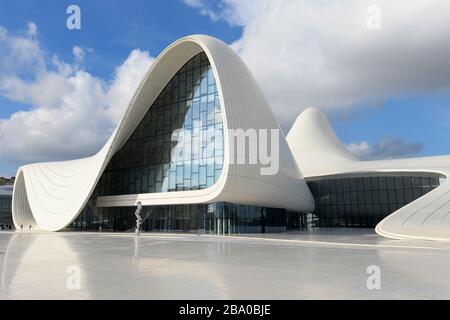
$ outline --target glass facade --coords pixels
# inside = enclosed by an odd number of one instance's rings
[[[0,229],[9,229],[13,228],[12,213],[12,196],[8,195],[0,195]]]
[[[315,200],[316,208],[314,213],[317,215],[316,226],[323,227],[375,227],[377,223],[390,214],[422,196],[439,186],[439,177],[421,176],[381,176],[377,177],[365,177],[343,178],[326,179],[317,181],[309,181],[308,184]]]
[[[169,82],[148,111],[128,140],[117,154],[113,157],[98,183],[96,195],[100,196],[179,191],[203,189],[213,185],[218,179],[222,171],[224,146],[222,116],[219,97],[213,71],[205,53],[200,53],[186,63]]]
[[[218,234],[259,233],[284,232],[283,231],[305,228],[306,219],[304,214],[287,212],[283,209],[257,207],[220,202],[220,203],[159,206],[144,207],[141,213],[143,219],[142,232],[188,232]],[[91,201],[80,216],[69,226],[67,230],[104,231],[114,231],[131,232],[135,230],[136,218],[134,214],[136,207],[115,207],[99,208],[94,206],[95,202]]]

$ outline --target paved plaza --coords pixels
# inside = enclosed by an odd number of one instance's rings
[[[144,234],[137,238],[132,234],[92,233],[28,233],[0,232],[0,299],[450,299],[450,243],[425,241],[405,241],[383,239],[368,229],[336,229],[323,231],[264,235],[219,236],[188,234]],[[379,267],[381,288],[369,290],[367,284],[369,266]]]

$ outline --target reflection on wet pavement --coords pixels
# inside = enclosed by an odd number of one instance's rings
[[[349,230],[341,229],[307,233],[260,235],[248,235],[240,237],[224,237],[204,235],[170,234],[144,234],[137,238],[131,234],[81,233],[22,233],[0,232],[0,299],[347,299],[450,299],[450,244],[424,241],[401,241],[382,239],[370,230]],[[369,290],[366,285],[368,275],[366,271],[369,265],[379,266],[381,271],[381,290]],[[68,283],[76,276],[69,271],[71,266],[79,267],[80,289],[73,289]]]

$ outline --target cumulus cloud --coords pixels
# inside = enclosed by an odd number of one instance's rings
[[[318,1],[314,0],[264,0],[260,1],[246,0],[223,0],[215,7],[222,9],[215,14],[220,18],[243,27],[242,37],[232,45],[251,69],[286,130],[302,109],[311,106],[327,109],[345,108],[378,103],[387,97],[444,90],[450,89],[450,19],[450,3],[446,0],[418,0],[406,2],[387,0]],[[369,29],[366,21],[372,17],[368,11],[370,5],[376,5],[380,10],[380,29]]]
[[[117,68],[116,68],[113,80],[109,84],[108,89],[106,92],[106,103],[107,107],[106,111],[106,115],[109,121],[116,124],[122,117],[124,111],[124,107],[126,107],[140,82],[154,60],[155,59],[149,56],[148,52],[143,52],[140,50],[136,49],[132,50],[125,62]]]
[[[347,149],[352,153],[362,160],[368,160],[391,159],[401,158],[415,156],[419,154],[423,149],[423,145],[420,143],[413,143],[389,136],[385,136],[380,143],[374,145],[370,145],[367,141],[363,141],[358,143],[352,143],[347,145]]]
[[[27,106],[24,110],[18,111],[6,119],[0,119],[0,163],[15,165],[38,161],[58,160],[75,158],[92,154],[99,150],[109,136],[124,112],[134,91],[154,60],[147,51],[133,50],[121,66],[117,68],[110,79],[101,79],[91,74],[83,69],[83,58],[93,50],[77,46],[73,48],[73,62],[62,61],[55,55],[51,56],[43,50],[37,38],[38,32],[36,25],[30,23],[26,32],[12,33],[0,26],[0,95],[9,99]]]

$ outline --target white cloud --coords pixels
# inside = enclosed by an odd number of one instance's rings
[[[37,36],[38,32],[38,29],[35,23],[31,22],[30,21],[27,25],[27,35],[32,38]]]
[[[0,26],[0,51],[3,60],[9,61],[6,65],[0,63],[0,94],[10,100],[28,105],[28,109],[14,113],[7,119],[0,119],[0,162],[5,167],[32,162],[75,158],[95,153],[107,139],[125,110],[134,91],[154,60],[147,51],[133,50],[123,64],[117,68],[110,80],[101,79],[84,70],[82,64],[84,56],[93,50],[80,47],[73,47],[74,63],[63,62],[56,56],[49,57],[42,49],[36,37],[37,28],[29,28],[27,32],[20,34],[12,34]],[[29,71],[24,77],[24,69]]]
[[[387,97],[415,93],[431,92],[450,89],[450,19],[450,2],[446,0],[427,0],[403,1],[381,0],[326,1],[308,0],[264,1],[242,0],[222,0],[214,7],[222,9],[215,14],[228,22],[244,26],[242,37],[232,45],[251,69],[284,127],[288,127],[302,109],[311,106],[323,108],[345,108],[376,103]],[[368,5],[378,5],[381,11],[381,30],[371,30],[366,27]]]
[[[363,141],[358,143],[350,143],[347,147],[348,150],[362,160],[394,159],[399,158],[409,157],[418,155],[423,149],[423,145],[420,143],[413,143],[401,140],[401,139],[385,136],[380,143],[374,145],[370,145],[367,141]]]
[[[73,50],[73,54],[75,58],[75,60],[76,62],[81,63],[83,61],[85,54],[85,53],[84,49],[78,46],[74,46],[72,52]]]
[[[351,143],[346,146],[349,151],[360,159],[365,159],[370,152],[371,149],[368,142],[366,141],[361,141],[363,142],[355,143],[357,142]]]
[[[185,4],[193,8],[198,9],[200,14],[206,16],[207,16],[214,21],[216,21],[220,19],[219,13],[210,7],[210,2],[212,1],[196,0],[182,0]]]
[[[38,73],[46,69],[45,55],[35,37],[37,30],[30,32],[30,26],[28,26],[28,31],[18,35],[12,35],[4,28],[0,25],[0,69],[2,74],[9,73],[14,73],[20,75],[31,73]]]
[[[209,17],[212,21],[217,21],[221,19],[227,21],[230,25],[237,26],[243,26],[259,13],[265,9],[270,0],[247,1],[243,0],[224,0],[220,1],[212,0],[183,0],[181,1],[190,7],[198,10],[199,14]]]
[[[93,53],[95,51],[91,48],[87,48],[78,46],[74,46],[72,49],[73,57],[74,55],[75,64],[77,67],[82,64],[86,55],[89,54]]]
[[[120,119],[124,111],[124,107],[126,107],[144,75],[148,70],[154,59],[150,57],[147,52],[143,52],[139,50],[132,50],[126,61],[116,69],[113,81],[110,84],[106,96],[106,101],[107,107],[106,114],[110,122],[117,123]]]

